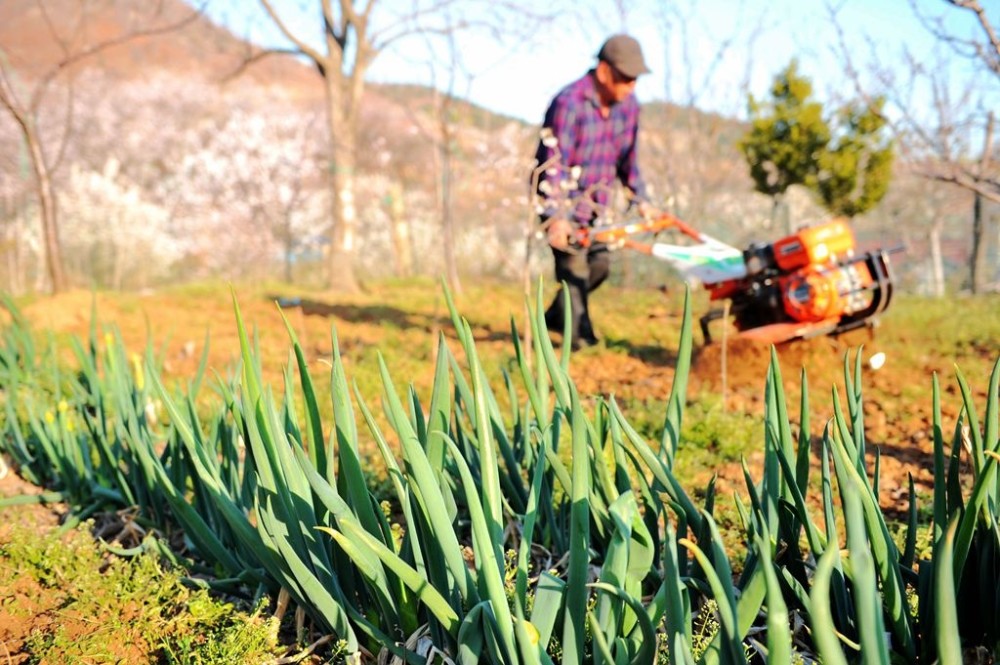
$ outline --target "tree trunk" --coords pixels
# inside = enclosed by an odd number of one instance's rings
[[[996,288],[1000,289],[1000,214],[992,214],[990,217],[990,222],[995,234],[994,239],[995,241],[993,257],[993,269],[991,278],[995,284]]]
[[[115,242],[111,248],[113,255],[113,282],[117,290],[123,289],[125,282],[125,274],[123,266],[122,254],[125,250],[119,243]],[[137,283],[132,283],[133,287],[137,286]]]
[[[931,294],[935,297],[943,297],[945,294],[945,282],[943,260],[941,248],[941,222],[936,220],[930,231],[929,239],[930,247],[930,275],[931,282],[929,285]]]
[[[283,267],[284,279],[287,284],[292,284],[294,280],[293,270],[294,256],[294,244],[291,217],[291,212],[286,209],[283,216],[281,232],[281,242],[283,257]]]
[[[617,258],[620,269],[622,287],[628,289],[635,287],[637,279],[632,256],[633,252],[621,252]]]
[[[980,293],[982,285],[982,266],[985,254],[985,223],[983,207],[984,202],[981,193],[977,191],[974,194],[972,239],[972,246],[970,260],[970,289],[973,294]],[[979,175],[985,175],[988,171],[991,154],[994,125],[994,116],[992,112],[988,115],[983,148],[979,166]]]
[[[291,284],[294,282],[293,273],[293,268],[292,249],[286,244],[286,248],[285,246],[283,265],[284,279],[287,284]]]
[[[58,202],[52,186],[51,175],[45,162],[40,143],[34,131],[25,131],[25,137],[35,178],[42,228],[42,236],[46,266],[52,292],[57,294],[64,291],[69,287],[62,256],[58,227]]]
[[[388,198],[392,239],[396,261],[396,273],[398,277],[405,278],[412,277],[414,270],[410,225],[406,213],[404,195],[402,187],[394,185]]]
[[[793,234],[795,231],[791,217],[790,211],[786,201],[786,197],[785,193],[777,193],[772,196],[772,213],[771,217],[772,227],[776,229],[784,228],[789,235]]]
[[[31,264],[28,258],[30,248],[27,243],[22,242],[23,236],[18,230],[22,228],[27,228],[30,222],[26,212],[28,205],[26,197],[21,202],[14,223],[14,232],[13,236],[14,245],[13,260],[11,266],[13,271],[11,278],[12,292],[17,295],[21,295],[27,291],[27,272],[26,267]]]
[[[452,183],[453,169],[451,132],[446,129],[443,133],[440,146],[441,158],[441,194],[442,236],[446,276],[447,282],[453,293],[462,293],[461,285],[458,273],[455,252],[455,238],[453,207]]]
[[[331,145],[330,181],[332,214],[330,241],[328,284],[334,290],[346,292],[356,292],[360,290],[356,277],[354,263],[357,232],[357,216],[355,204],[355,184],[354,180],[356,128],[353,118],[344,111],[338,83],[332,79],[333,74],[328,72],[326,80],[329,130]]]
[[[986,249],[985,236],[985,224],[983,206],[983,198],[978,192],[974,194],[973,210],[972,243],[970,262],[969,285],[973,294],[981,293],[982,288],[982,267]]]
[[[360,290],[355,271],[355,250],[357,239],[357,217],[354,196],[355,187],[354,176],[350,173],[339,173],[335,172],[332,176],[334,194],[334,226],[332,230],[329,279],[330,286],[337,291],[356,292]],[[353,160],[340,159],[340,164]]]
[[[18,230],[21,220],[23,205],[17,196],[0,197],[0,221],[3,225],[2,234],[2,245],[0,245],[5,261],[4,279],[2,288],[13,295],[17,295],[21,293],[19,280],[21,273],[19,265],[20,243],[20,234]]]

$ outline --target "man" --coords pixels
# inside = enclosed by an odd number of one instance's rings
[[[578,244],[579,229],[593,226],[595,221],[611,204],[614,183],[617,179],[629,190],[631,198],[644,216],[654,213],[646,201],[645,187],[638,167],[636,145],[638,130],[639,106],[633,94],[637,77],[649,71],[638,42],[628,35],[620,34],[608,38],[598,53],[596,66],[557,94],[547,110],[536,155],[538,192],[544,201],[541,219],[554,255],[556,280],[567,284],[571,306],[570,342],[574,349],[597,344],[588,308],[588,294],[602,284],[609,275],[610,263],[607,246],[598,243],[582,247]],[[563,332],[564,307],[561,288],[545,315],[549,331]]]

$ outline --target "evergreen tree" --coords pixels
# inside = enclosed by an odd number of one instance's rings
[[[777,75],[772,85],[769,100],[762,102],[751,96],[749,100],[751,127],[739,145],[749,166],[756,190],[772,197],[776,213],[788,188],[794,185],[806,186],[815,193],[824,207],[835,215],[853,217],[873,208],[885,196],[891,177],[893,146],[886,136],[881,100],[869,107],[847,106],[837,112],[832,126],[824,117],[823,105],[811,100],[812,83],[799,73],[797,62],[793,60],[786,69]]]
[[[826,209],[837,215],[852,217],[870,210],[882,200],[886,193],[891,179],[894,152],[892,141],[886,137],[886,122],[881,112],[884,101],[879,100],[871,107],[848,106],[839,112],[841,129],[829,147],[821,152],[817,161],[817,174],[806,183],[818,196]]]
[[[738,145],[749,166],[756,190],[772,197],[776,214],[788,188],[794,185],[804,185],[815,172],[818,155],[825,149],[831,138],[830,130],[824,118],[822,105],[809,99],[812,94],[812,82],[799,74],[797,61],[793,60],[786,69],[775,78],[768,101],[758,101],[751,94],[748,104],[752,127]]]

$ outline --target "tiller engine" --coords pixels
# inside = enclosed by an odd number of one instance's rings
[[[873,327],[891,301],[893,286],[889,256],[894,250],[880,250],[858,253],[853,232],[845,221],[840,219],[809,227],[772,243],[754,243],[742,251],[693,229],[674,217],[667,215],[658,219],[631,224],[592,228],[583,242],[600,242],[643,252],[670,263],[688,280],[704,283],[712,302],[722,303],[700,318],[706,344],[711,342],[710,323],[729,314],[740,337],[768,343],[778,343],[794,339],[837,334],[861,327]],[[695,241],[692,245],[677,245],[658,242],[644,243],[634,240],[632,235],[658,232],[673,228]]]

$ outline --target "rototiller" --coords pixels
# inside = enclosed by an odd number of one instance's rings
[[[621,246],[648,254],[672,264],[686,280],[701,282],[709,292],[711,302],[723,304],[713,308],[699,319],[706,344],[711,342],[709,323],[725,316],[727,308],[740,337],[768,343],[778,343],[795,339],[838,334],[854,329],[874,326],[891,301],[893,288],[890,254],[897,249],[857,253],[854,233],[845,221],[836,220],[809,227],[772,243],[754,243],[742,251],[697,231],[673,216],[665,215],[653,220],[594,228],[585,233],[582,243],[602,242],[612,247]],[[695,241],[688,245],[637,241],[632,236],[647,233],[656,233],[673,229]]]

